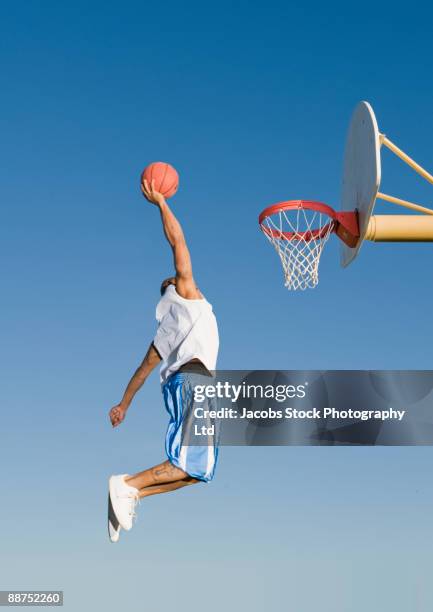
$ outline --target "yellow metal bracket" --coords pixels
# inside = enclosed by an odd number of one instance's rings
[[[384,134],[379,134],[380,144],[385,146],[405,163],[411,167],[416,172],[431,184],[433,185],[433,175],[428,172],[387,138]],[[389,202],[429,215],[433,215],[433,210],[424,206],[385,194],[381,193],[377,193],[377,198]]]

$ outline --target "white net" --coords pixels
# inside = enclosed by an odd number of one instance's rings
[[[291,290],[304,290],[308,288],[313,288],[318,284],[319,276],[319,264],[322,251],[333,229],[334,224],[327,215],[315,210],[304,208],[300,203],[299,208],[287,210],[281,210],[265,218],[261,223],[262,231],[275,248],[281,260],[285,278],[285,286]]]

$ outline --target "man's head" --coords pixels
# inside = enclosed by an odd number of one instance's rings
[[[176,278],[174,277],[168,277],[170,278],[166,278],[162,283],[160,289],[161,296],[163,296],[166,290],[169,285],[176,285]]]

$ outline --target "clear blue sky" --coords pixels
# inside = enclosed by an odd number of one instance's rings
[[[140,196],[138,185],[140,170],[151,160],[169,160],[179,171],[182,185],[173,203],[190,242],[196,278],[215,308],[221,331],[220,368],[247,368],[431,368],[432,245],[365,245],[358,261],[345,272],[339,268],[336,240],[323,255],[319,288],[299,295],[285,291],[278,259],[258,229],[256,216],[267,205],[286,198],[316,198],[338,207],[344,138],[353,106],[363,98],[374,106],[382,130],[428,168],[433,166],[431,6],[384,3],[290,3],[270,2],[65,3],[51,2],[3,3],[0,10],[1,112],[1,357],[2,421],[1,588],[65,588],[65,609],[117,611],[120,604],[153,611],[234,608],[334,612],[431,610],[433,592],[427,568],[432,565],[432,449],[224,448],[215,483],[142,502],[138,525],[118,546],[110,546],[105,537],[106,479],[110,473],[130,472],[162,460],[166,420],[156,375],[142,391],[123,426],[113,433],[106,418],[155,332],[154,311],[160,280],[171,273],[171,257],[160,231],[158,215]],[[433,203],[431,188],[385,152],[382,190],[426,204]]]

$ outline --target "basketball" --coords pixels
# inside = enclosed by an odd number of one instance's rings
[[[154,162],[147,166],[143,171],[141,177],[142,184],[144,187],[144,180],[146,180],[150,188],[152,181],[154,181],[154,189],[160,193],[166,198],[172,197],[177,191],[179,183],[179,177],[177,172],[170,164],[162,162]]]

